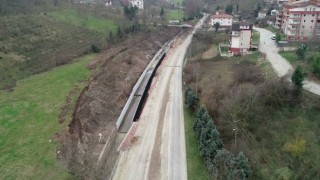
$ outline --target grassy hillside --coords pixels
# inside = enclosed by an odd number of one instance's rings
[[[56,149],[58,144],[55,140],[54,134],[59,131],[67,128],[67,122],[60,124],[58,117],[62,108],[69,93],[72,89],[75,93],[71,93],[72,103],[78,97],[80,90],[84,85],[81,81],[85,80],[89,75],[89,71],[84,67],[88,62],[94,58],[94,55],[88,55],[80,59],[78,58],[76,63],[56,68],[51,71],[30,77],[18,82],[14,92],[0,91],[0,179],[66,179],[69,175],[61,166],[56,159]],[[70,120],[70,113],[65,119]],[[74,91],[74,89],[79,89],[78,91]]]
[[[99,32],[104,33],[111,31],[115,31],[117,27],[116,23],[112,20],[110,19],[106,19],[98,18],[93,15],[89,14],[84,14],[78,11],[70,9],[66,9],[64,10],[63,10],[51,12],[48,14],[51,16],[55,19],[59,21],[65,22],[80,27],[85,27],[91,30],[94,30]]]
[[[115,31],[117,24],[122,21],[118,19],[114,20],[110,20],[111,16],[94,16],[93,10],[88,9],[66,8],[68,9],[57,8],[49,12],[24,14],[4,15],[0,17],[0,22],[1,26],[0,37],[0,89],[7,89],[14,86],[16,81],[32,74],[46,71],[56,66],[68,63],[74,58],[91,51],[91,46],[94,44],[100,46],[106,45],[108,36],[110,31]]]

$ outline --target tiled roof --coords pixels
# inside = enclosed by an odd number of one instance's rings
[[[216,15],[212,15],[211,18],[232,18],[234,17],[228,14],[214,14]]]

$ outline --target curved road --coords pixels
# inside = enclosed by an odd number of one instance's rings
[[[194,31],[202,26],[205,16],[195,27],[193,32],[187,36],[179,39],[174,43],[174,47],[170,50],[159,69],[150,89],[148,98],[138,122],[133,125],[127,135],[126,141],[130,140],[131,144],[129,147],[120,147],[120,154],[112,179],[118,180],[125,180],[130,179],[139,180],[150,179],[155,180],[159,179],[186,180],[187,176],[186,150],[185,143],[183,108],[182,87],[182,72],[184,57],[187,49],[191,41]]]
[[[274,40],[271,39],[273,33],[265,29],[261,28],[254,27],[254,29],[260,32],[260,45],[259,47],[261,52],[266,53],[267,58],[268,60],[271,64],[278,76],[281,77],[289,73],[292,73],[293,69],[292,65],[284,58],[278,53],[278,49]],[[312,81],[306,80],[305,79],[303,87],[304,89],[317,95],[320,95],[320,85]]]

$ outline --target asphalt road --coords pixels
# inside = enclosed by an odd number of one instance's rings
[[[187,36],[176,40],[174,47],[169,51],[167,56],[160,67],[149,91],[149,96],[143,110],[139,120],[134,126],[134,133],[129,132],[127,138],[132,142],[130,147],[120,151],[119,159],[114,172],[113,179],[119,179],[123,180],[132,179],[136,180],[149,179],[155,180],[159,179],[186,180],[187,176],[186,150],[185,143],[182,88],[182,76],[183,62],[186,51],[191,41],[194,31]],[[204,20],[204,17],[195,27],[195,29],[200,27]]]
[[[274,40],[271,39],[273,33],[268,30],[261,28],[254,27],[254,29],[260,32],[260,45],[259,47],[261,52],[266,53],[267,58],[268,60],[271,64],[278,76],[281,77],[287,74],[289,74],[293,72],[293,68],[291,64],[284,58],[278,53],[278,49]],[[306,80],[302,83],[304,83],[303,88],[308,91],[318,95],[320,95],[320,85],[314,82],[309,80]]]

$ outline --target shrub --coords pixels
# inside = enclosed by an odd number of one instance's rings
[[[316,56],[318,57],[313,57],[312,64],[311,63],[312,68],[312,72],[319,77],[320,75],[320,56]]]
[[[193,111],[194,111],[198,103],[198,98],[194,91],[190,88],[187,88],[185,92],[185,103],[187,107]]]
[[[306,76],[306,73],[304,73],[301,66],[299,65],[298,65],[293,74],[291,78],[291,79],[297,90],[301,90],[303,86],[303,82]]]

